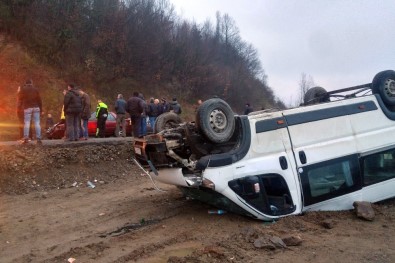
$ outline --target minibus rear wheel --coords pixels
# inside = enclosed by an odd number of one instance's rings
[[[199,107],[196,116],[196,124],[199,130],[206,138],[212,142],[216,143],[220,143],[227,142],[232,136],[235,129],[235,123],[234,114],[231,108],[224,100],[217,98],[213,98],[203,102]]]
[[[395,71],[391,70],[388,70],[377,73],[373,79],[372,84],[372,90],[373,94],[379,94],[384,103],[388,106],[395,106]]]

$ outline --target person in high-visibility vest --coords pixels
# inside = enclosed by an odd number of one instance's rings
[[[108,106],[99,99],[96,111],[97,124],[96,137],[103,138],[105,137],[105,125],[108,115]]]
[[[62,139],[66,139],[67,138],[67,134],[66,129],[67,131],[66,120],[64,110],[64,105],[62,105],[60,120],[60,124],[64,124],[64,137],[63,135]],[[65,97],[65,95],[67,91],[68,90],[63,90],[63,94]]]

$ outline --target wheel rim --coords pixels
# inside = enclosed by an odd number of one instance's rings
[[[223,131],[226,128],[227,124],[227,119],[225,113],[218,109],[216,109],[212,111],[210,115],[210,126],[212,129],[214,131],[218,133]]]
[[[384,87],[385,93],[390,97],[394,97],[395,95],[395,80],[389,79],[388,78],[385,82]]]

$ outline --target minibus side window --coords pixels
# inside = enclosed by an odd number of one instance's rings
[[[387,180],[395,177],[395,150],[391,149],[383,152],[377,153],[367,156],[363,158],[364,184],[365,186],[373,184]]]
[[[304,196],[304,206],[309,205],[336,197],[361,189],[359,164],[357,155],[352,155],[308,166],[300,168],[299,171],[301,178]]]
[[[262,212],[269,215],[283,215],[292,213],[296,208],[293,202],[286,182],[282,176],[278,174],[265,174],[259,175],[249,176],[233,180],[229,182],[230,188],[250,205]]]

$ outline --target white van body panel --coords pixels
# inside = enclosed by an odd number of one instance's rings
[[[359,167],[360,171],[360,181],[351,178],[355,188],[349,188],[349,192],[342,194],[340,186],[334,190],[339,194],[330,196],[331,192],[321,200],[306,202],[306,193],[310,186],[305,184],[315,184],[308,176],[309,169],[314,169],[320,165],[350,157],[362,162],[364,157],[388,149],[394,149],[394,161],[395,159],[395,121],[390,119],[383,111],[382,106],[374,95],[370,95],[281,111],[273,112],[259,112],[248,116],[251,143],[248,150],[243,157],[231,163],[212,167],[208,164],[201,174],[202,180],[207,179],[215,185],[215,191],[221,194],[258,219],[269,220],[292,214],[298,214],[304,211],[321,210],[343,210],[352,209],[354,201],[364,201],[375,202],[395,196],[395,179],[390,179],[370,185],[364,185],[363,167]],[[265,214],[239,195],[231,187],[229,183],[251,177],[257,177],[262,179],[265,175],[277,175],[283,179],[287,186],[295,209],[284,215],[273,215]],[[181,168],[168,168],[159,170],[159,176],[153,176],[156,180],[183,187],[192,187],[186,180]],[[331,176],[323,175],[323,180],[330,180]],[[311,194],[312,198],[321,197],[317,195]]]
[[[357,148],[354,138],[354,133],[349,119],[349,115],[339,117],[326,119],[289,126],[289,135],[291,138],[293,149],[296,154],[301,151],[305,151],[307,158],[309,164],[320,162],[320,161],[332,159],[343,155],[347,155],[355,152]],[[288,116],[295,113],[303,113],[313,111],[308,107],[285,111],[283,116]],[[327,109],[328,105],[325,104],[312,106],[314,110]],[[344,101],[330,103],[330,108],[333,108],[344,105]],[[295,158],[298,166],[303,166],[299,158]]]
[[[152,172],[149,174],[153,177],[152,178],[158,181],[163,183],[168,184],[179,186],[187,187],[189,186],[186,181],[181,168],[165,168],[160,170],[160,171],[157,176]]]
[[[362,201],[362,193],[361,191],[357,191],[352,193],[333,198],[333,199],[326,200],[303,208],[303,211],[333,211],[344,210],[348,210],[353,208],[353,203],[356,201]]]
[[[391,180],[384,181],[379,183],[367,186],[366,186],[362,189],[361,200],[371,202],[376,202],[393,197],[394,196],[395,186],[395,179],[391,179]]]

